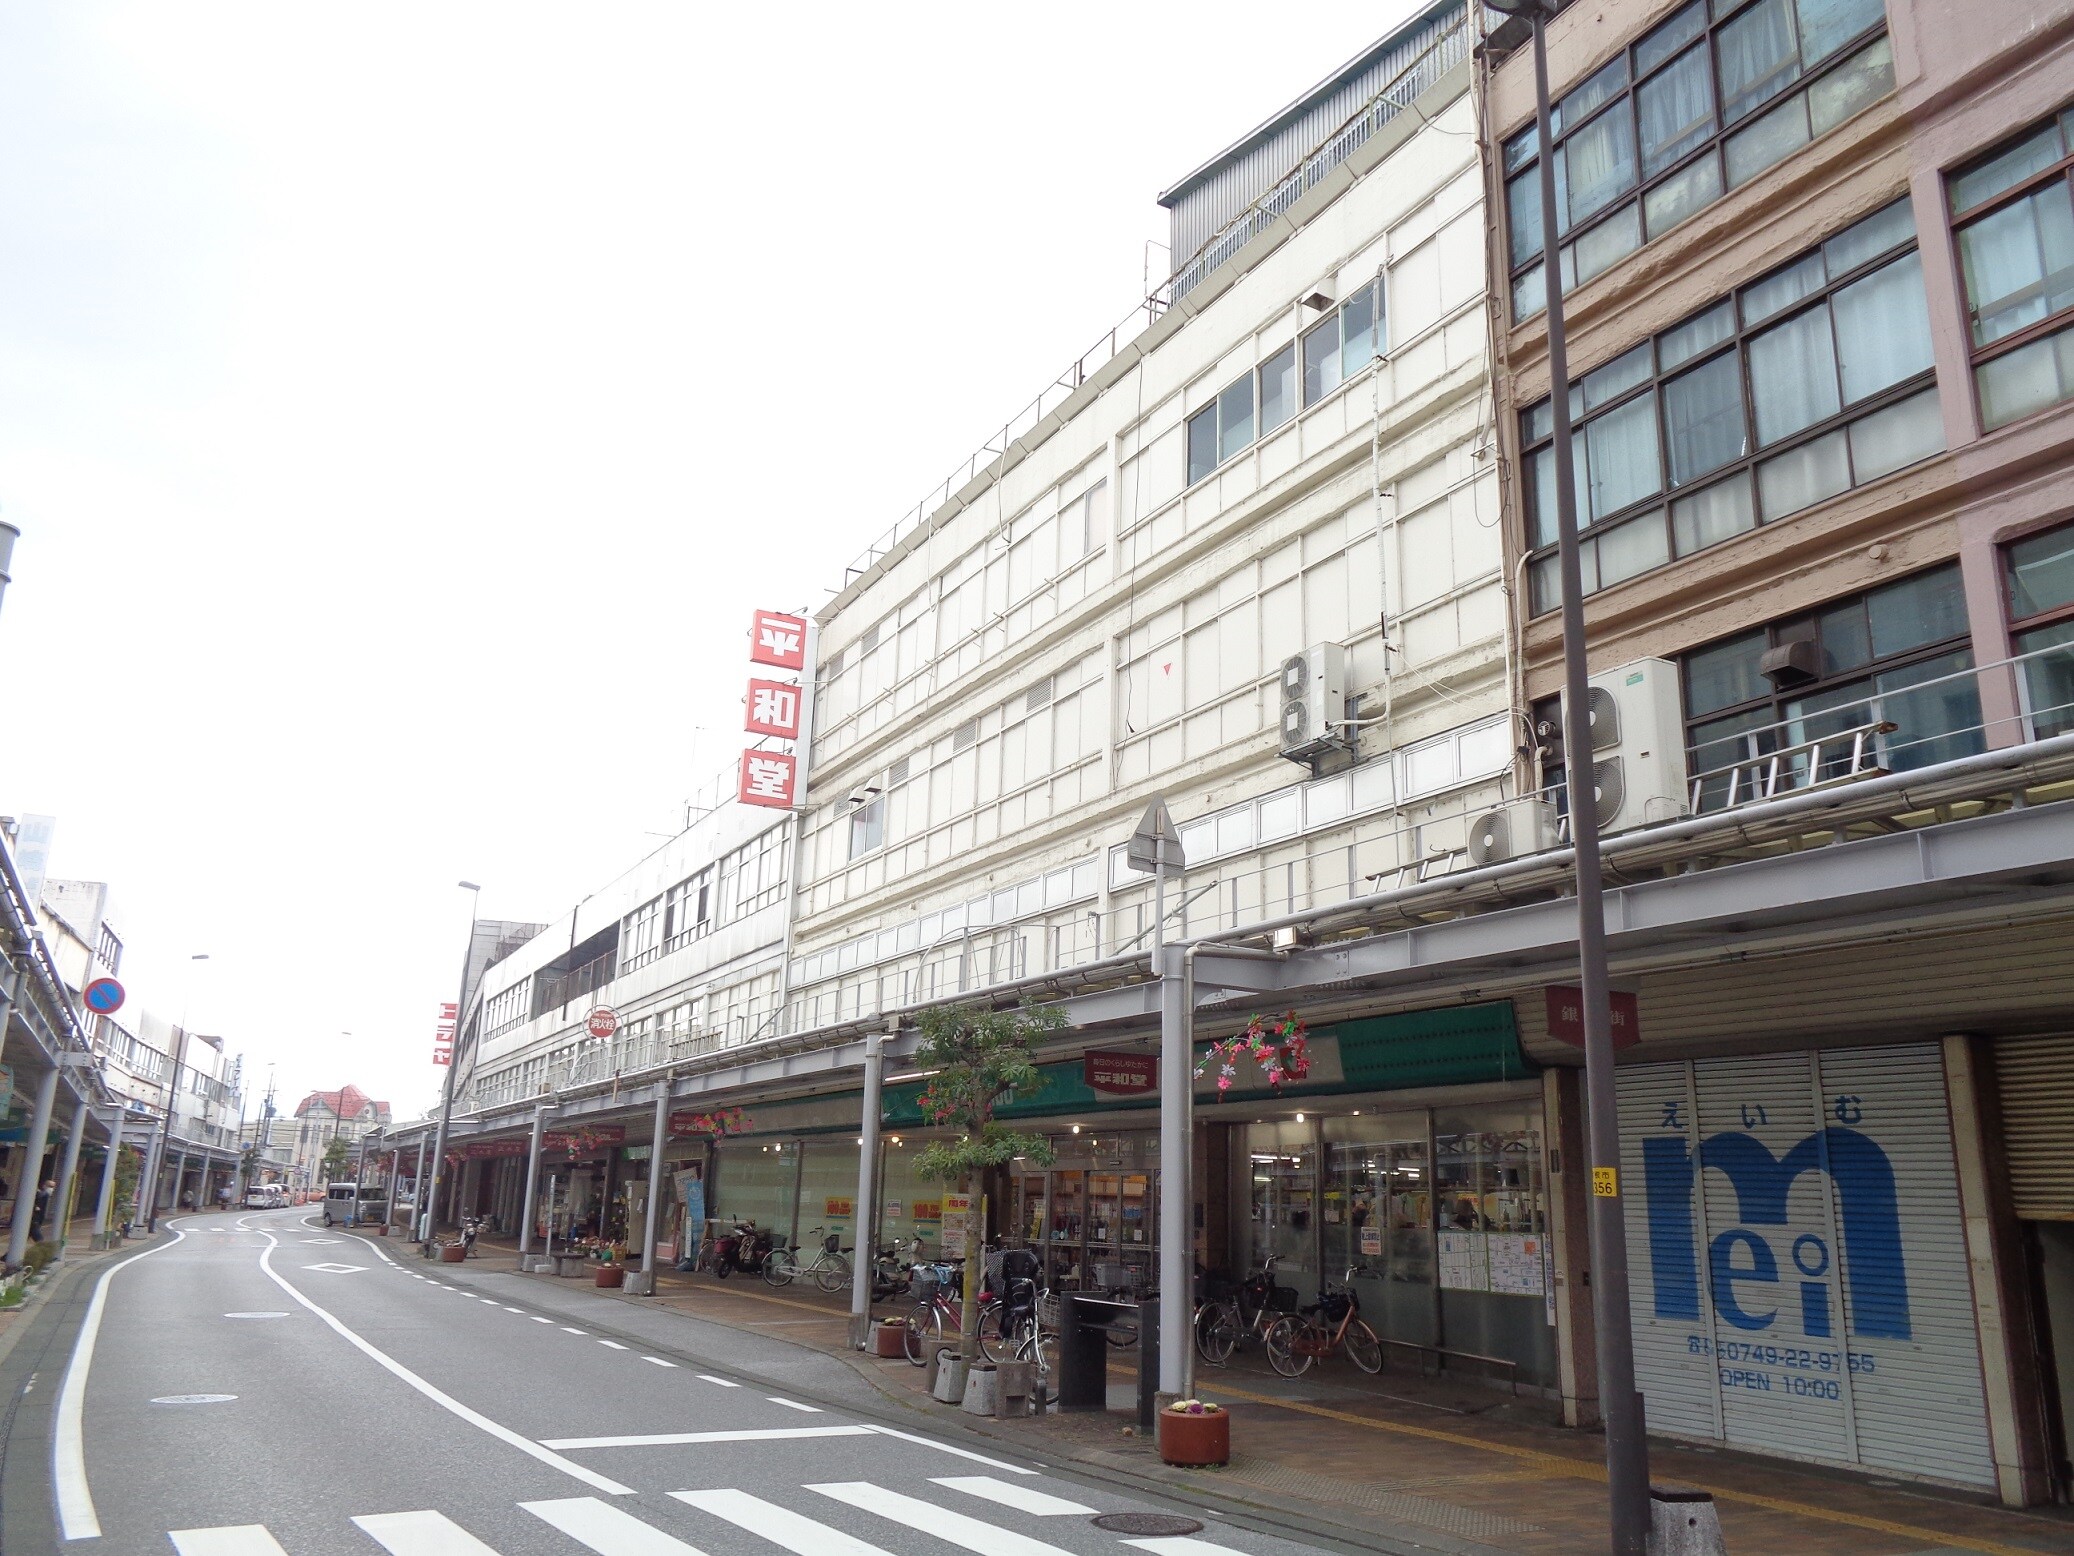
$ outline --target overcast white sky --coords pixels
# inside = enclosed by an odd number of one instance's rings
[[[653,847],[681,818],[680,800],[737,749],[747,607],[819,605],[848,561],[1133,304],[1149,239],[1166,236],[1155,194],[1394,25],[1407,3],[1269,5],[773,6],[26,0],[0,10],[0,511],[24,530],[0,618],[6,697],[0,812],[57,815],[51,873],[112,882],[133,1000],[177,1018],[190,955],[207,951],[190,1021],[247,1053],[258,1088],[276,1064],[285,1108],[307,1090],[353,1082],[413,1114],[437,1093],[429,1045],[439,1003],[454,998],[473,879],[486,917],[551,919]]]

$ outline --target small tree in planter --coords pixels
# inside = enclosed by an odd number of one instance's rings
[[[1005,1130],[994,1121],[994,1108],[1007,1095],[1038,1082],[1035,1049],[1044,1036],[1067,1025],[1063,1011],[1028,1000],[1006,1010],[964,1006],[930,1009],[919,1017],[920,1042],[914,1059],[918,1067],[935,1071],[920,1099],[921,1112],[933,1123],[958,1131],[955,1138],[931,1143],[915,1162],[918,1177],[950,1185],[969,1196],[975,1175],[1019,1156],[1047,1166],[1054,1155],[1044,1137]],[[969,1362],[977,1353],[977,1303],[982,1267],[976,1227],[968,1227],[959,1342],[959,1356]]]

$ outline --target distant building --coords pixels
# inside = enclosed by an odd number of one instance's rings
[[[370,1098],[356,1086],[348,1085],[336,1090],[311,1092],[293,1109],[296,1123],[291,1161],[295,1174],[305,1186],[322,1180],[322,1159],[331,1140],[337,1137],[352,1145],[368,1132],[388,1126],[392,1116],[390,1103]],[[284,1146],[286,1131],[277,1123],[274,1128],[273,1145]]]

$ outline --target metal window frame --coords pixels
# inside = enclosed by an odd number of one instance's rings
[[[1756,399],[1748,367],[1748,343],[1819,307],[1826,309],[1835,295],[1922,248],[1919,235],[1887,248],[1825,281],[1823,286],[1752,326],[1744,324],[1743,293],[1821,253],[1826,243],[1908,196],[1861,213],[1809,248],[1637,342],[1631,342],[1571,380],[1569,390],[1576,393],[1591,374],[1645,346],[1650,352],[1649,376],[1603,404],[1574,413],[1575,435],[1582,439],[1594,423],[1652,394],[1663,483],[1653,492],[1600,519],[1580,513],[1579,542],[1586,545],[1657,506],[1661,511],[1669,561],[1634,578],[1675,565],[1697,552],[1679,554],[1671,509],[1673,502],[1740,475],[1754,484],[1756,467],[1908,399],[1937,383],[1934,365],[1851,405],[1840,403],[1838,412],[1764,447],[1756,445]],[[1669,446],[1662,392],[1666,385],[1694,373],[1732,353],[1737,360],[1748,452],[1676,488],[1669,482]],[[1531,584],[1536,565],[1557,554],[1556,542],[1532,545],[1535,491],[1533,460],[1553,445],[1553,432],[1534,437],[1530,419],[1550,403],[1550,395],[1517,412],[1521,440],[1520,463],[1522,541],[1527,554],[1529,619],[1551,614],[1560,604],[1534,608]],[[1725,339],[1685,359],[1669,372],[1660,369],[1660,340],[1725,303],[1732,309],[1732,329]],[[1760,495],[1752,484],[1753,529],[1799,516],[1808,508],[1767,522],[1760,513]],[[1853,468],[1849,491],[1863,485]]]
[[[2074,598],[2058,606],[2020,617],[2015,614],[2015,579],[2013,565],[2013,549],[2019,544],[2064,530],[2074,537],[2074,520],[2042,527],[2025,534],[2008,537],[1997,545],[2001,560],[2002,584],[2002,602],[2008,630],[2011,635],[2057,625],[2074,618]]]
[[[1726,120],[1716,35],[1759,2],[1709,5],[1708,0],[1692,0],[1704,13],[1700,35],[1644,73],[1636,71],[1637,51],[1642,41],[1671,23],[1684,6],[1628,41],[1621,50],[1572,83],[1571,92],[1598,76],[1616,56],[1625,62],[1627,85],[1575,124],[1565,123],[1551,138],[1557,148],[1610,113],[1627,112],[1635,153],[1635,185],[1584,222],[1559,230],[1561,244],[1572,249],[1586,235],[1615,219],[1630,206],[1637,207],[1636,226],[1644,248],[1652,241],[1639,210],[1646,193],[1681,176],[1700,161],[1724,156],[1724,143],[1771,108],[1843,67],[1889,29],[1883,10],[1880,22],[1838,46],[1814,69],[1805,69],[1731,124]],[[1642,173],[1643,146],[1635,101],[1639,88],[1670,70],[1695,47],[1706,47],[1715,129],[1710,136],[1652,175]],[[1539,146],[1515,168],[1508,165],[1507,152],[1515,143],[1537,140],[1531,119],[1511,134],[1498,137],[1498,163],[1505,208],[1504,233],[1508,260],[1506,304],[1516,326],[1545,311],[1545,306],[1523,315],[1514,309],[1517,282],[1543,262],[1539,250],[1524,260],[1512,253],[1512,185],[1538,165]],[[1731,194],[1725,163],[1717,161],[1723,188],[1710,205]],[[1583,283],[1572,281],[1565,292]]]

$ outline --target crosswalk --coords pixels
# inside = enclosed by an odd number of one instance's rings
[[[1067,1496],[986,1475],[931,1477],[921,1496],[862,1480],[806,1484],[784,1502],[733,1487],[677,1490],[667,1495],[697,1517],[672,1520],[675,1530],[658,1526],[655,1513],[632,1511],[625,1503],[587,1496],[519,1502],[518,1509],[567,1539],[552,1548],[569,1556],[706,1556],[706,1549],[766,1556],[773,1550],[796,1556],[907,1556],[917,1534],[980,1556],[1085,1556],[1094,1551],[1144,1551],[1153,1556],[1246,1556],[1238,1548],[1192,1536],[1121,1539],[1089,1528],[1097,1509]],[[507,1556],[445,1511],[423,1509],[359,1515],[349,1521],[370,1543],[366,1556]],[[169,1537],[177,1556],[295,1556],[262,1524],[171,1531]],[[1074,1520],[1063,1544],[1028,1531],[1065,1518]],[[527,1553],[551,1548],[529,1540]],[[840,1518],[842,1528],[815,1514]]]

